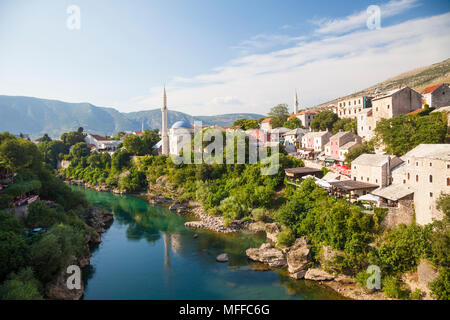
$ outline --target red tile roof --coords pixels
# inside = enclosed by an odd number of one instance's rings
[[[266,123],[271,121],[273,119],[271,118],[267,118],[263,120],[262,123]]]
[[[98,141],[105,141],[108,139],[104,137],[99,135],[93,134],[91,134],[92,137]]]
[[[421,92],[421,94],[425,94],[433,92],[435,90],[443,84],[438,84],[436,85],[430,86],[425,89],[423,89],[425,90]]]
[[[422,111],[424,110],[422,108],[418,108],[420,109],[417,109],[413,111],[408,113],[409,114],[417,114],[421,112]]]

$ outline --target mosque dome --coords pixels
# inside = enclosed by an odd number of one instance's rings
[[[186,120],[182,120],[174,123],[171,128],[174,129],[182,129],[180,128],[187,129],[192,129],[192,125],[187,121]]]

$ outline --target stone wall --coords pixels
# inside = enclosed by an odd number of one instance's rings
[[[414,204],[413,200],[399,200],[399,206],[394,208],[388,208],[388,212],[386,216],[381,225],[381,226],[387,228],[385,229],[390,229],[400,224],[411,225],[414,219]]]

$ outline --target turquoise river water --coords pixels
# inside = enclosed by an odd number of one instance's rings
[[[260,246],[265,240],[265,236],[246,233],[224,235],[202,230],[191,230],[184,227],[184,223],[187,219],[176,214],[164,207],[153,206],[140,197],[128,195],[117,195],[74,187],[74,189],[82,190],[93,205],[112,211],[116,220],[102,237],[102,243],[92,252],[91,265],[82,271],[85,282],[85,292],[84,299],[221,299],[342,299],[337,293],[314,282],[290,279],[285,270],[267,270],[259,264],[249,261],[244,253],[247,248]],[[224,252],[230,255],[229,263],[218,263],[215,259],[217,255]],[[196,232],[199,238],[192,237]]]

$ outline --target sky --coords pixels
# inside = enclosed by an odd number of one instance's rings
[[[273,0],[146,0],[123,1],[114,0],[0,0],[0,95],[20,95],[74,102],[89,102],[97,106],[112,107],[124,112],[147,110],[161,107],[163,86],[166,86],[169,109],[196,115],[209,115],[242,112],[267,114],[272,106],[286,102],[293,110],[294,92],[298,92],[300,108],[307,108],[362,89],[405,71],[439,62],[450,57],[450,0],[329,1]],[[372,8],[379,8],[379,25],[376,13]]]

